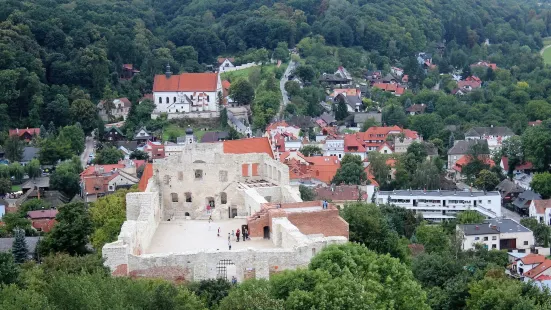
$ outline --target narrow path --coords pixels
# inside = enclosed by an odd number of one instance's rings
[[[544,51],[549,48],[551,47],[551,45],[546,45],[548,46],[544,46],[540,51],[540,55],[544,56],[543,55]]]
[[[289,64],[286,69],[280,81],[280,89],[282,96],[282,102],[279,110],[278,115],[280,118],[282,114],[285,107],[289,102],[288,95],[286,91],[285,90],[285,84],[288,80],[288,77],[290,73],[294,70],[295,64],[293,60],[290,60]]]

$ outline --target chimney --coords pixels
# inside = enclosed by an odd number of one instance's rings
[[[166,70],[165,74],[166,78],[170,78],[172,74],[171,70],[170,72],[170,67],[169,63],[167,63]]]

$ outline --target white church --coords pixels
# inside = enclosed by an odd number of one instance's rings
[[[173,75],[168,64],[165,75],[155,75],[153,87],[153,94],[156,107],[152,114],[152,118],[156,118],[162,113],[168,114],[168,118],[182,118],[186,117],[199,118],[219,117],[219,100],[218,95],[222,93],[222,84],[218,73],[184,73],[177,75]]]

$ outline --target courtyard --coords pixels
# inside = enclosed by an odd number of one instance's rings
[[[242,226],[247,224],[246,219],[230,219],[228,220],[211,221],[209,231],[209,224],[207,220],[184,220],[160,222],[148,248],[145,254],[164,253],[181,253],[189,251],[211,250],[228,251],[228,233],[234,232],[238,229],[242,230]],[[235,236],[231,238],[232,251],[251,248],[260,249],[277,248],[270,240],[265,239],[244,241],[240,235],[240,241],[236,242]],[[217,236],[217,231],[220,226],[220,237]]]

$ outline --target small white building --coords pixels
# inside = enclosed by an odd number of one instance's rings
[[[545,200],[531,200],[529,208],[529,216],[537,219],[539,223],[544,223],[547,225],[551,225],[551,199]]]
[[[434,191],[412,190],[396,190],[394,191],[380,191],[375,194],[376,204],[384,204],[388,203],[408,209],[413,210],[418,214],[422,214],[424,219],[436,222],[448,219],[454,219],[458,213],[468,210],[475,210],[486,217],[491,218],[501,217],[501,195],[497,192],[469,191]]]
[[[220,57],[222,58],[218,58],[219,72],[224,72],[228,69],[231,68],[235,68],[235,65],[233,64],[234,60],[234,58],[224,58]]]
[[[530,250],[535,244],[533,232],[512,219],[505,219],[498,218],[494,219],[486,220],[482,223],[478,224],[466,224],[457,226],[457,231],[463,237],[462,249],[467,250],[474,249],[476,244],[480,244],[487,249],[493,249],[500,250],[504,249],[511,250],[517,250],[520,252],[530,252]]]
[[[344,150],[344,138],[342,137],[330,137],[326,138],[324,146],[323,145],[324,156],[336,156],[341,160],[345,153]]]
[[[514,135],[513,131],[507,127],[496,127],[493,126],[489,127],[474,127],[469,130],[465,133],[465,140],[485,140],[488,142],[488,146],[491,151],[493,151],[501,148],[503,142]]]
[[[99,115],[102,120],[106,122],[112,119],[121,119],[126,120],[132,105],[131,101],[127,97],[121,98],[113,99],[112,104],[108,105],[105,100],[100,101],[97,106]]]

